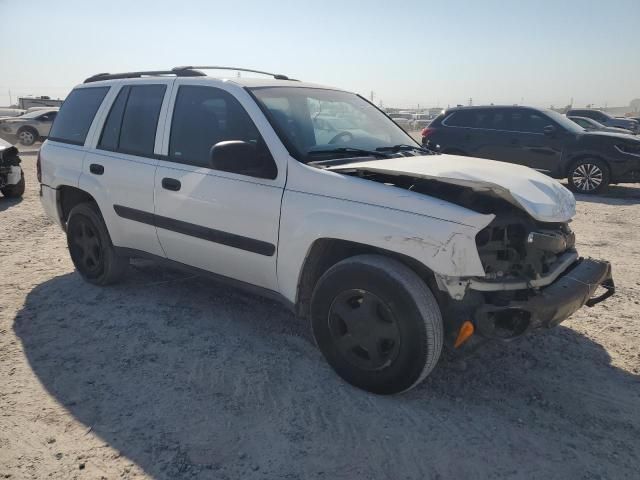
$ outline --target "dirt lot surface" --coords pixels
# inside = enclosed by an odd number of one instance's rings
[[[62,231],[46,219],[39,204],[33,154],[23,154],[28,190],[21,203],[0,198],[0,478],[110,479],[114,478],[317,479],[457,479],[468,478],[613,479],[638,478],[640,463],[640,185],[614,186],[606,197],[580,198],[574,227],[582,255],[612,260],[618,295],[591,309],[583,309],[556,329],[504,345],[492,345],[464,361],[443,360],[425,384],[407,394],[384,398],[359,391],[342,382],[329,368],[309,338],[308,328],[277,304],[184,273],[161,268],[151,263],[135,262],[124,284],[102,289],[83,282],[73,270]]]

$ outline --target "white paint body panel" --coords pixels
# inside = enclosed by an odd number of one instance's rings
[[[346,240],[373,246],[410,256],[442,276],[483,276],[484,272],[475,245],[475,235],[493,220],[494,215],[483,215],[447,202],[403,189],[307,166],[290,157],[287,188],[283,199],[278,262],[278,276],[280,291],[289,301],[295,301],[299,277],[309,250],[316,240],[326,238]]]
[[[575,199],[572,193],[557,181],[528,167],[502,162],[470,157],[443,154],[415,157],[408,157],[362,162],[342,167],[334,167],[332,170],[357,169],[394,175],[409,175],[469,187],[477,191],[490,191],[494,193],[526,211],[534,219],[544,222],[568,222],[575,214]]]

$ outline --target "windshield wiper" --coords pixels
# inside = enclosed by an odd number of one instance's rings
[[[431,154],[435,153],[434,151],[421,147],[404,144],[399,144],[399,145],[380,147],[376,148],[376,151],[383,152],[390,152],[411,151],[415,150],[421,152]]]
[[[336,147],[338,148],[312,150],[307,152],[307,155],[314,155],[337,154],[351,154],[361,156],[372,156],[380,158],[385,158],[389,157],[389,154],[383,152],[378,149],[374,150],[370,150],[348,147]]]

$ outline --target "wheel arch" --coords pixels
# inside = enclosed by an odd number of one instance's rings
[[[566,165],[564,173],[564,177],[568,178],[572,168],[575,163],[581,160],[588,159],[596,159],[604,163],[604,164],[608,170],[608,173],[611,175],[612,170],[609,162],[602,156],[596,153],[583,152],[570,157]]]
[[[302,318],[308,318],[311,296],[316,285],[321,276],[334,265],[347,258],[363,254],[374,254],[394,258],[407,266],[419,276],[431,290],[438,301],[440,293],[436,283],[434,272],[425,265],[413,258],[403,254],[373,246],[347,240],[332,238],[319,238],[311,245],[304,261],[298,280],[295,308],[295,313]]]
[[[101,214],[98,204],[93,196],[84,190],[79,188],[67,185],[62,185],[57,188],[57,208],[59,217],[62,225],[66,225],[70,211],[77,205],[81,203],[93,203]]]

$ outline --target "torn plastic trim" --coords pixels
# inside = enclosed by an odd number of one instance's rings
[[[450,297],[456,300],[462,300],[465,294],[468,289],[485,292],[508,291],[542,288],[551,284],[555,281],[573,264],[579,259],[578,254],[574,251],[570,251],[561,256],[556,267],[553,271],[536,279],[525,281],[519,280],[498,282],[494,281],[488,281],[477,278],[459,278],[436,275],[436,281],[440,289],[449,293]]]

